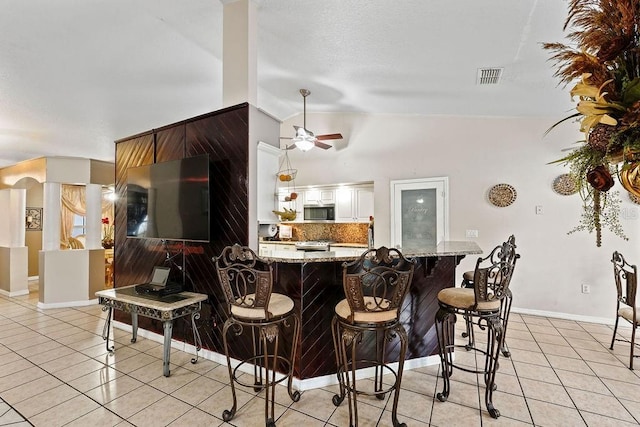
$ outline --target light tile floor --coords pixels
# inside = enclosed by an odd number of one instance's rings
[[[162,348],[160,343],[142,338],[132,345],[128,333],[115,329],[116,355],[107,354],[101,335],[105,315],[99,306],[43,310],[37,309],[37,289],[27,296],[14,298],[0,297],[0,426],[37,426],[256,426],[263,425],[264,396],[251,390],[239,391],[239,411],[231,423],[222,422],[221,414],[231,400],[226,367],[202,358],[196,365],[190,363],[191,355],[174,349],[171,356],[171,377],[162,377]],[[640,379],[635,371],[627,370],[629,344],[617,343],[614,351],[608,350],[613,328],[605,325],[512,314],[508,335],[512,358],[501,358],[494,401],[502,416],[494,421],[484,407],[484,389],[481,376],[456,370],[452,378],[451,395],[446,403],[433,398],[442,386],[438,365],[405,372],[398,411],[400,420],[410,426],[613,426],[638,425],[640,420]],[[348,426],[348,410],[345,402],[338,409],[330,402],[337,386],[303,392],[300,402],[291,403],[283,387],[277,391],[277,426]],[[391,426],[391,401],[363,398],[359,402],[359,426]],[[471,365],[484,360],[472,353],[457,352],[457,363]]]

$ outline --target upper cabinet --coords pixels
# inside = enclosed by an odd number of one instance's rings
[[[322,189],[310,189],[304,191],[304,204],[309,204],[313,205],[320,204],[335,204],[335,189],[331,188],[324,188]]]
[[[335,222],[369,222],[370,217],[374,216],[374,199],[373,186],[346,186],[335,189]]]
[[[373,183],[369,182],[343,185],[306,186],[297,188],[298,196],[295,201],[283,201],[289,193],[287,188],[281,186],[278,190],[279,210],[286,208],[296,210],[297,215],[294,222],[304,222],[304,205],[324,206],[333,204],[335,208],[335,222],[369,222],[369,218],[374,215],[374,194]],[[305,222],[314,222],[310,220]]]

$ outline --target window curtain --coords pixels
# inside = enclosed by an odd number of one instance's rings
[[[66,245],[73,229],[73,221],[74,215],[86,216],[86,186],[62,184],[61,201],[61,243]],[[102,217],[109,219],[109,224],[113,224],[113,201],[102,198]]]
[[[86,197],[85,186],[68,185],[64,184],[62,185],[61,202],[61,229],[60,231],[62,244],[67,243],[73,228],[73,219],[75,215],[86,216]]]

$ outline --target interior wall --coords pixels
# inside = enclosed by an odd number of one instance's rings
[[[628,242],[604,230],[602,247],[596,247],[595,235],[584,232],[566,234],[579,224],[582,202],[579,195],[563,196],[553,192],[552,183],[557,176],[569,171],[565,166],[547,164],[567,154],[561,151],[582,138],[576,123],[565,123],[543,138],[544,133],[558,118],[519,118],[441,117],[353,114],[307,114],[307,127],[316,134],[342,132],[345,140],[329,141],[335,148],[328,150],[313,149],[305,153],[295,150],[290,151],[291,167],[298,168],[297,185],[327,184],[339,182],[374,181],[376,245],[389,244],[390,226],[390,180],[449,176],[450,240],[475,240],[486,253],[511,234],[515,234],[521,259],[518,263],[512,284],[514,309],[589,317],[599,320],[613,320],[616,300],[610,259],[613,251],[618,250],[632,263],[640,263],[639,226],[640,211],[617,181],[612,191],[620,191],[622,202],[620,217]],[[497,183],[509,183],[517,190],[517,200],[509,207],[499,208],[488,203],[487,191]],[[297,116],[283,122],[280,135],[287,136],[293,133],[292,125],[302,125],[302,116]],[[474,268],[476,257],[467,257],[458,265],[457,274]],[[478,239],[466,239],[466,230],[478,230]],[[590,284],[590,294],[581,294],[581,284]],[[544,214],[536,216],[536,206],[541,206]]]

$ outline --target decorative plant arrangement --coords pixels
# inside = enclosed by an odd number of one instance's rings
[[[103,230],[102,244],[103,248],[108,249],[113,248],[114,244],[114,226],[110,224],[109,217],[104,217],[106,218],[102,218]]]
[[[596,245],[601,246],[603,226],[627,241],[619,220],[620,200],[618,191],[610,191],[615,184],[614,175],[630,194],[640,197],[640,0],[570,0],[568,16],[563,29],[571,28],[568,37],[574,46],[558,43],[545,43],[542,47],[553,52],[552,60],[556,61],[557,69],[555,74],[565,85],[577,81],[571,92],[572,98],[578,97],[576,112],[554,124],[550,130],[560,123],[571,119],[580,120],[580,131],[584,133],[584,140],[578,141],[580,145],[565,157],[554,162],[568,165],[584,203],[584,209],[579,225],[568,233],[579,231],[596,232]]]

